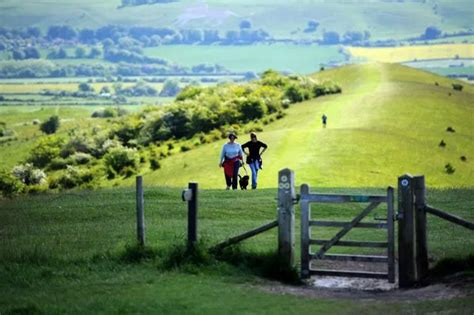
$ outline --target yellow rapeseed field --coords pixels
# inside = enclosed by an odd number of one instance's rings
[[[359,47],[346,47],[346,48],[354,58],[358,58],[365,59],[369,61],[373,61],[393,63],[403,62],[417,60],[437,59],[464,58],[474,58],[474,44],[441,44],[439,45],[422,45],[414,46],[392,47],[377,47],[373,48]]]

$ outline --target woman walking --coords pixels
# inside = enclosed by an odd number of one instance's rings
[[[246,143],[242,145],[242,149],[248,149],[248,152],[244,153],[247,154],[247,163],[250,167],[252,174],[252,189],[257,189],[257,178],[259,169],[262,169],[262,161],[261,156],[267,149],[267,145],[262,142],[257,140],[256,134],[252,132],[250,135],[251,140]]]
[[[229,190],[231,186],[233,190],[237,190],[238,180],[238,176],[239,168],[241,165],[243,157],[243,153],[241,145],[234,141],[238,138],[235,133],[229,133],[228,138],[229,138],[229,142],[225,144],[222,149],[219,162],[219,167],[224,167],[224,172],[226,183],[226,189]]]

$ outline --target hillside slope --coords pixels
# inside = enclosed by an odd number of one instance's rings
[[[315,74],[316,79],[337,81],[343,88],[343,94],[328,96],[291,106],[286,117],[266,127],[259,137],[270,146],[264,157],[264,169],[260,174],[259,187],[275,187],[278,170],[288,167],[296,171],[297,184],[306,183],[321,187],[383,187],[396,184],[397,176],[406,173],[426,175],[427,185],[434,187],[474,187],[473,167],[474,149],[473,139],[474,133],[474,87],[465,85],[463,92],[454,91],[450,85],[455,81],[399,65],[381,64],[347,66]],[[175,155],[164,160],[160,170],[145,174],[146,184],[153,185],[184,186],[190,181],[198,181],[203,188],[219,188],[224,186],[222,170],[218,168],[218,158],[223,141],[205,145],[191,151]],[[328,127],[324,130],[319,119],[324,112],[328,117]],[[444,167],[449,162],[455,169],[454,174],[447,174]],[[437,146],[442,139],[447,144],[444,149]],[[455,129],[455,133],[445,132],[448,125]],[[247,135],[240,135],[240,143],[247,141]],[[466,163],[460,160],[461,155],[467,157]]]
[[[179,0],[156,4],[120,8],[122,0],[106,0],[102,1],[84,0],[54,1],[34,1],[22,2],[11,0],[2,0],[0,4],[0,27],[19,27],[38,26],[45,29],[52,25],[63,24],[79,28],[96,28],[109,24],[127,26],[138,25],[145,26],[208,29],[218,29],[222,32],[237,29],[241,20],[248,19],[256,29],[263,28],[277,38],[321,37],[324,30],[341,32],[370,30],[373,39],[397,39],[417,36],[423,33],[426,27],[433,25],[440,27],[444,32],[454,32],[472,28],[473,7],[469,0],[458,0],[454,1],[440,0],[424,2],[420,1],[331,1],[319,0],[315,1],[251,0],[213,0],[202,2],[190,0]],[[315,20],[321,25],[315,33],[304,33],[308,20]]]

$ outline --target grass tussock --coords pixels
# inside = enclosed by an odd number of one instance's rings
[[[212,265],[216,262],[215,257],[209,252],[208,247],[204,241],[200,241],[192,246],[188,246],[184,243],[177,243],[171,246],[166,250],[162,259],[159,265],[160,269],[168,270],[173,269],[182,269],[185,271],[192,271],[196,268]]]
[[[298,270],[294,267],[289,267],[279,256],[277,252],[273,251],[269,251],[261,253],[249,252],[244,251],[238,246],[231,246],[215,253],[217,259],[231,264],[239,268],[265,278],[291,284],[300,284],[302,283],[299,277]]]
[[[157,250],[153,248],[136,244],[137,245],[126,245],[123,251],[119,255],[119,261],[127,263],[139,263],[145,260],[152,260],[156,258],[158,254]]]
[[[430,276],[437,278],[451,275],[457,273],[462,272],[466,272],[474,275],[474,255],[468,255],[470,256],[459,258],[453,258],[449,257],[441,260],[430,270]]]
[[[7,315],[38,315],[45,314],[44,312],[35,305],[33,304],[28,304],[28,305],[20,307],[13,308],[8,310],[3,314]]]

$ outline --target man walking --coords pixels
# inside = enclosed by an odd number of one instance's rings
[[[327,117],[324,113],[321,118],[322,118],[323,127],[326,128],[327,121]]]
[[[262,161],[261,156],[267,149],[267,145],[262,142],[257,140],[257,136],[253,131],[250,135],[251,140],[242,145],[242,149],[247,156],[247,161],[246,161],[250,168],[252,173],[252,189],[257,189],[257,180],[258,172],[262,167]],[[248,148],[248,152],[244,151]]]

